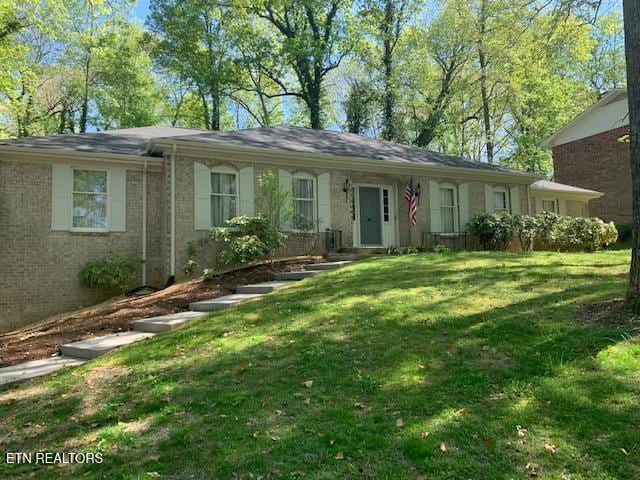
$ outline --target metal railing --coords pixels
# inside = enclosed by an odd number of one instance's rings
[[[439,245],[443,245],[452,250],[465,250],[472,249],[471,240],[471,235],[467,232],[448,233],[440,232],[436,232],[422,231],[422,247],[428,249],[432,249]]]
[[[342,231],[338,230],[326,229],[325,231],[326,237],[325,242],[326,248],[328,252],[334,252],[338,251],[342,249]]]

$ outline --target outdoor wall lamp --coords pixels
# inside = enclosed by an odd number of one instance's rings
[[[415,189],[414,195],[415,195],[418,205],[419,203],[421,192],[421,188],[420,183],[418,183]]]
[[[348,195],[351,188],[351,183],[349,179],[350,178],[345,178],[345,180],[343,184],[343,188],[342,189],[345,194],[345,201],[348,202]]]

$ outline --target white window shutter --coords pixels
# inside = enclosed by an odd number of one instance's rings
[[[486,213],[494,213],[495,209],[495,203],[493,186],[485,184],[484,188],[485,190],[485,209]]]
[[[51,226],[52,230],[70,230],[71,226],[72,210],[72,172],[70,166],[53,164],[52,167],[52,196],[51,219]]]
[[[211,173],[209,168],[199,162],[194,162],[194,221],[196,230],[209,230],[211,227]]]
[[[289,172],[280,169],[278,172],[279,184],[281,191],[285,191],[291,194],[292,190],[292,176]],[[290,218],[282,222],[281,229],[285,231],[290,231],[292,228],[292,223]],[[291,197],[289,197],[289,206],[291,206]]]
[[[249,217],[255,216],[255,208],[254,195],[255,191],[254,174],[254,168],[251,166],[241,169],[239,172],[239,185],[240,207],[240,214]]]
[[[441,207],[440,196],[440,188],[438,183],[434,181],[430,180],[429,183],[429,198],[430,220],[430,229],[432,233],[440,233],[442,228],[441,223],[441,212],[440,205]]]
[[[108,188],[109,216],[108,231],[122,232],[126,231],[126,169],[111,169],[108,175]]]
[[[318,219],[318,231],[321,232],[331,228],[331,217],[330,194],[330,175],[328,172],[318,175],[317,180]]]
[[[463,183],[458,186],[458,196],[459,218],[459,229],[462,233],[466,230],[466,226],[469,220],[469,183]]]
[[[520,187],[511,187],[510,190],[510,203],[511,211],[510,209],[512,215],[521,215],[520,200]]]
[[[558,199],[558,213],[561,215],[567,215],[567,209],[566,200],[564,199]]]

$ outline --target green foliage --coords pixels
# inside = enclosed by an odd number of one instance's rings
[[[284,244],[286,236],[277,230],[268,218],[259,214],[254,217],[248,217],[242,216],[233,218],[227,221],[225,227],[214,229],[211,234],[211,239],[221,243],[221,249],[220,260],[226,264],[245,264],[270,255]]]
[[[275,230],[280,231],[282,223],[287,222],[293,215],[291,203],[291,192],[288,190],[281,189],[278,177],[273,171],[270,170],[265,173],[258,176],[257,181],[258,182],[259,194],[257,198],[257,211],[268,220]]]
[[[468,225],[469,232],[479,239],[485,250],[504,250],[508,246],[512,239],[514,234],[514,223],[512,217],[506,213],[481,213],[472,218]]]
[[[447,254],[451,253],[451,249],[446,245],[438,244],[433,248],[434,253],[441,254]]]
[[[530,251],[533,246],[533,242],[539,227],[537,218],[529,215],[515,215],[513,218],[514,233],[519,239],[522,251]]]
[[[83,285],[89,288],[98,288],[109,294],[116,294],[123,293],[136,274],[141,260],[131,257],[124,257],[110,250],[104,259],[97,261],[92,261],[87,263],[80,272],[81,281]]]
[[[632,229],[631,225],[623,224],[619,224],[615,226],[617,230],[618,234],[618,239],[620,242],[624,242],[631,239],[632,237]]]
[[[542,212],[535,217],[538,223],[536,236],[539,240],[542,248],[561,251],[574,250],[580,250],[591,252],[615,242],[619,236],[613,223],[605,223],[601,219],[593,217],[589,218],[563,216],[549,212]]]

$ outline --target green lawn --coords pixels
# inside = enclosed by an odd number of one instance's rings
[[[2,451],[101,451],[105,459],[101,465],[40,467],[7,465],[0,458],[0,478],[84,478],[257,479],[261,478],[484,479],[640,479],[640,323],[611,324],[605,315],[598,321],[583,321],[584,305],[622,297],[625,287],[630,251],[591,254],[422,254],[367,261],[308,280],[255,301],[53,377],[0,393],[0,442]]]

